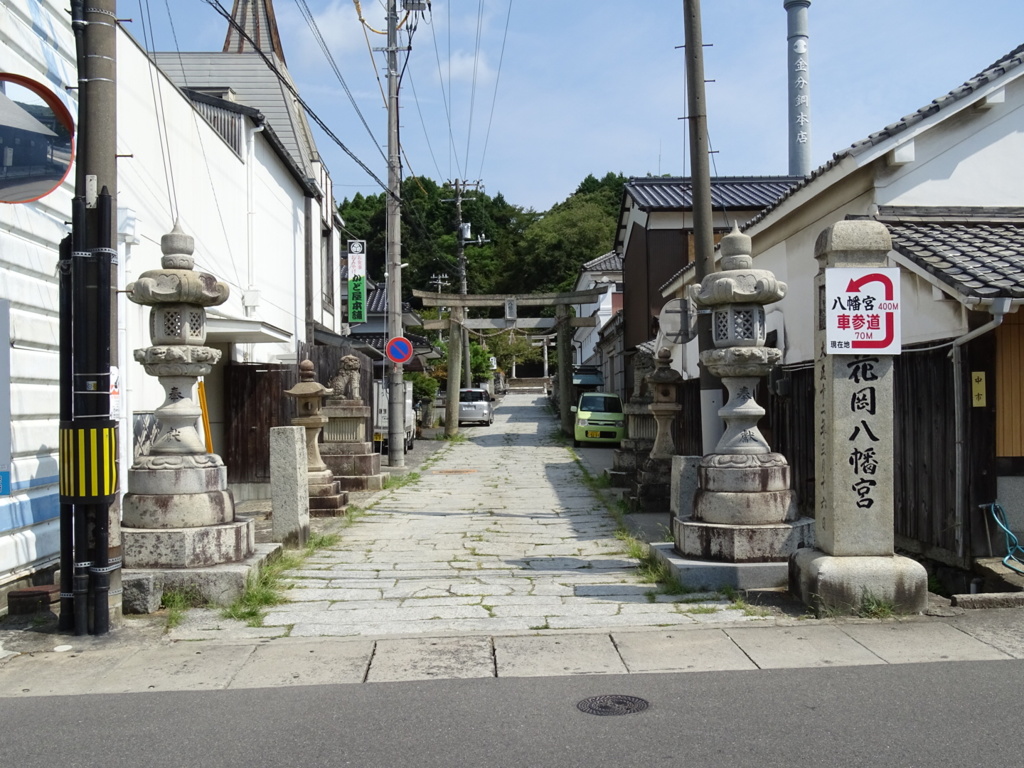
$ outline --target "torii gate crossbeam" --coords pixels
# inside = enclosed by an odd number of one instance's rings
[[[573,319],[568,317],[568,306],[573,305],[594,303],[608,291],[608,286],[564,293],[471,295],[467,294],[443,294],[420,290],[413,290],[413,296],[421,300],[425,307],[450,307],[452,311],[451,321],[457,324],[464,324],[464,310],[468,307],[504,307],[509,300],[514,300],[517,307],[555,307],[557,340],[560,424],[564,433],[572,434],[572,420],[570,408],[571,378],[569,363],[571,355],[569,330]],[[449,344],[448,387],[446,402],[445,435],[452,436],[458,431],[458,391],[461,385],[461,364],[453,365],[452,354],[459,345]]]

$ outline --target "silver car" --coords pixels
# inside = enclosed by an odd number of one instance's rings
[[[486,389],[459,389],[459,406],[458,423],[471,422],[489,425],[493,423],[494,417],[493,403],[494,398]]]

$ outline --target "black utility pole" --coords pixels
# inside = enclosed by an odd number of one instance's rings
[[[109,599],[111,574],[120,568],[120,552],[116,506],[111,506],[117,495],[117,423],[110,414],[110,366],[117,353],[115,301],[117,282],[113,267],[116,257],[116,0],[71,0],[78,69],[79,125],[75,191],[72,209],[72,236],[62,247],[59,261],[61,366],[60,427],[61,596],[60,629],[80,635],[108,633],[111,624]]]

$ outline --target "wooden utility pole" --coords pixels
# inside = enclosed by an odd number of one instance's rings
[[[468,273],[465,249],[466,244],[469,240],[468,233],[469,225],[463,222],[462,203],[466,199],[463,195],[465,190],[469,187],[478,188],[481,182],[470,182],[457,179],[452,183],[455,193],[455,197],[442,202],[454,202],[456,207],[457,262],[459,277],[459,294],[465,296],[468,291]],[[463,377],[467,387],[472,387],[470,340],[468,328],[462,327],[460,331],[461,344],[463,348],[462,356],[464,372]]]
[[[399,85],[397,32],[397,0],[387,0],[387,69],[388,91],[388,189],[386,215],[387,263],[387,336],[389,340],[403,336],[402,317],[401,225],[400,217],[401,171],[399,133],[399,107],[398,103]],[[390,362],[389,412],[389,466],[405,467],[405,401],[403,367],[401,363]]]
[[[695,276],[698,283],[715,271],[710,172],[710,147],[708,142],[700,4],[700,0],[684,0],[684,14],[689,131],[695,260]],[[723,403],[720,381],[701,363],[700,369],[701,418],[703,454],[712,453],[723,431],[722,421],[717,414]],[[710,314],[698,314],[698,350],[703,351],[714,349]]]

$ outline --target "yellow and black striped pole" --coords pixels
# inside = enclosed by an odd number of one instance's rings
[[[62,503],[83,504],[110,502],[116,493],[118,485],[117,470],[117,423],[110,420],[86,427],[80,426],[82,419],[62,423],[60,429],[60,468],[59,473],[60,499]]]

